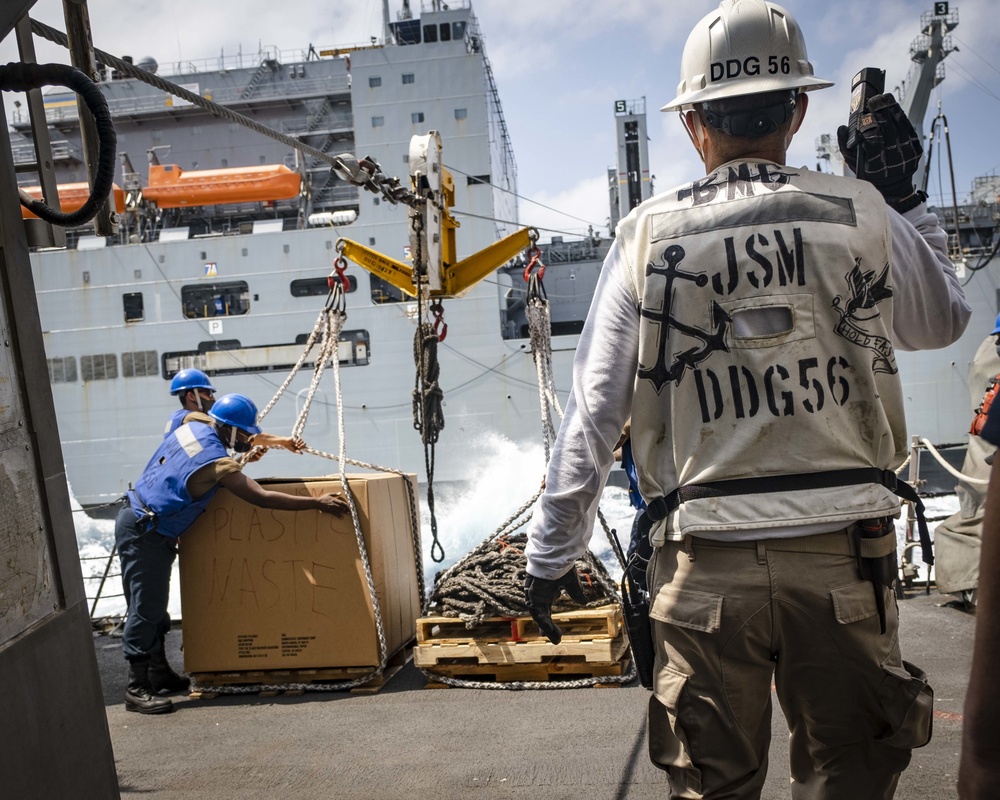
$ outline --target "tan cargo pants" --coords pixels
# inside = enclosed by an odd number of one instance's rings
[[[885,589],[887,632],[881,635],[872,583],[861,581],[850,535],[847,531],[797,539],[744,542],[729,546],[689,537],[683,542],[669,542],[655,552],[650,566],[651,612],[656,658],[653,693],[649,710],[650,759],[667,772],[673,797],[736,800],[758,799],[766,776],[771,728],[771,679],[790,729],[791,797],[797,800],[886,800],[893,796],[900,772],[909,764],[911,749],[930,741],[933,694],[923,673],[901,660],[898,641],[898,612],[893,591]]]

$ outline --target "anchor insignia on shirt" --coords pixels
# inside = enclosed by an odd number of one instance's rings
[[[639,364],[638,377],[652,382],[658,394],[669,381],[679,384],[686,371],[694,369],[716,351],[728,352],[729,348],[725,341],[732,319],[717,302],[712,301],[710,313],[713,330],[705,330],[683,322],[673,314],[674,293],[673,289],[675,280],[693,281],[700,289],[708,284],[708,277],[703,274],[695,274],[680,270],[679,265],[685,256],[685,250],[679,245],[671,245],[663,252],[663,262],[659,265],[650,262],[646,267],[646,276],[661,275],[666,281],[664,292],[665,310],[649,309],[644,304],[640,311],[642,317],[659,324],[659,336],[656,362],[651,368]],[[673,360],[668,367],[666,351],[670,330],[675,330],[702,343],[672,355]]]

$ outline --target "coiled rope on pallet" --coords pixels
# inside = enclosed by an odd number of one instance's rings
[[[529,614],[522,591],[527,571],[524,549],[528,537],[523,533],[514,533],[531,519],[531,510],[544,489],[544,482],[535,495],[508,517],[491,535],[450,568],[438,575],[423,612],[424,616],[439,615],[456,617],[464,621],[467,629],[472,629],[489,617],[523,617]],[[528,284],[526,307],[531,347],[538,383],[543,446],[547,465],[556,438],[557,422],[564,415],[555,388],[552,360],[551,320],[548,301],[542,281],[543,269],[536,250],[525,273]],[[619,676],[589,677],[572,680],[489,682],[447,676],[422,668],[425,675],[434,682],[464,688],[497,690],[581,688],[598,684],[627,683],[635,678],[635,667],[630,661],[624,674]],[[590,607],[621,603],[617,588],[601,561],[588,551],[575,565]],[[598,518],[622,567],[624,559],[614,533],[598,509]],[[558,599],[552,608],[556,611],[578,609],[578,605]],[[539,265],[539,272],[530,272],[535,263]]]
[[[523,552],[528,537],[523,533],[489,538],[438,577],[424,612],[425,616],[435,615],[458,618],[464,621],[467,629],[472,630],[489,617],[523,617],[529,614],[524,598],[523,587],[526,574],[526,559]],[[602,684],[631,682],[635,676],[634,666],[630,661],[625,673],[619,676],[588,677],[570,680],[490,682],[451,677],[421,668],[425,675],[432,681],[461,688],[522,690],[580,688]],[[585,608],[594,608],[619,603],[616,586],[600,559],[588,551],[574,565],[588,600]],[[557,599],[553,605],[554,612],[578,610],[580,606],[567,600]]]
[[[524,553],[528,535],[522,533],[491,538],[483,542],[437,578],[427,605],[427,611],[442,616],[456,617],[464,621],[467,629],[472,629],[489,617],[523,617],[529,614],[523,590],[526,573],[526,559]],[[619,602],[615,584],[601,561],[588,551],[574,564],[588,600],[586,607],[591,608]],[[579,608],[575,603],[557,600],[553,607],[555,611]]]

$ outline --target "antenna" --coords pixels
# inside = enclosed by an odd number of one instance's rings
[[[382,0],[383,32],[383,40],[384,44],[390,44],[392,40],[391,28],[390,28],[389,5],[388,0]]]

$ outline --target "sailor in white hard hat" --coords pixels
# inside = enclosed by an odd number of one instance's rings
[[[637,663],[649,662],[649,756],[668,776],[674,798],[759,798],[767,769],[773,681],[789,726],[792,798],[890,798],[912,751],[930,738],[932,693],[923,672],[900,659],[894,592],[896,539],[892,520],[911,490],[895,478],[909,448],[895,350],[944,347],[960,337],[971,314],[947,254],[946,237],[911,182],[920,155],[919,140],[890,94],[871,99],[871,126],[851,143],[851,162],[864,166],[865,181],[817,173],[786,165],[786,151],[808,108],[808,92],[832,85],[814,74],[799,25],[784,8],[764,0],[725,1],[696,25],[685,46],[677,95],[663,109],[678,111],[705,165],[706,175],[648,200],[619,223],[575,356],[573,386],[548,469],[544,494],[529,526],[525,595],[532,614],[553,642],[561,635],[551,616],[551,602],[561,591],[580,596],[574,564],[590,540],[596,508],[623,424],[631,416],[631,443],[642,497],[651,624],[631,628]]]

